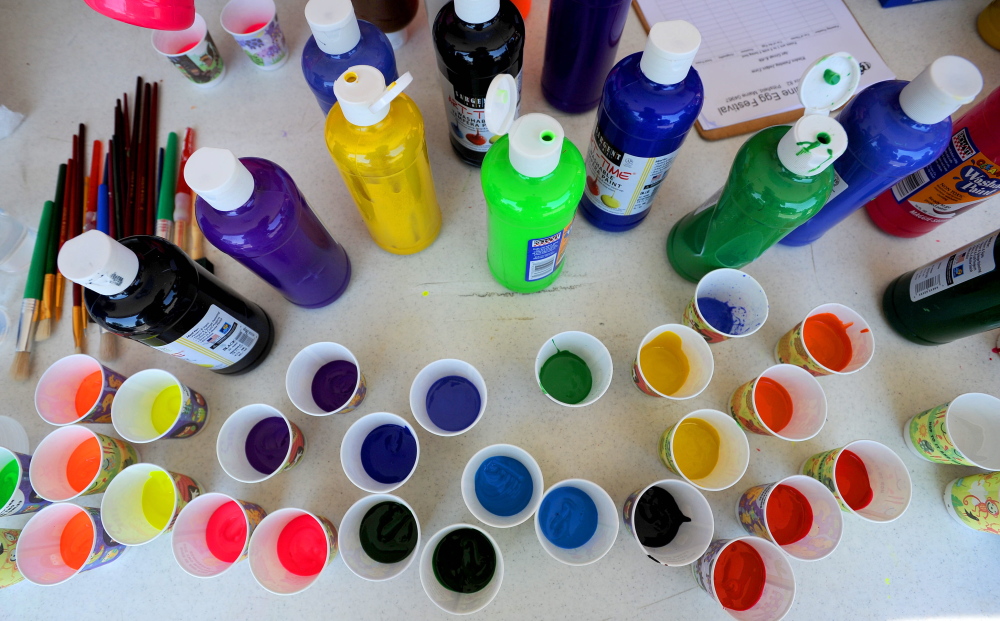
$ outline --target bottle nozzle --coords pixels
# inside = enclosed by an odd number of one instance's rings
[[[387,108],[394,99],[403,92],[403,91],[412,81],[412,75],[407,71],[395,81],[387,87],[385,91],[379,99],[373,104],[369,108],[373,115],[377,115],[385,108]]]
[[[378,69],[367,65],[358,65],[351,67],[338,78],[334,85],[334,92],[337,98],[337,104],[349,123],[358,126],[369,126],[377,124],[389,114],[391,102],[413,81],[410,72],[405,73],[387,88],[384,77]]]

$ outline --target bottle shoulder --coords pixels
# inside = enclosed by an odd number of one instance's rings
[[[426,149],[423,118],[418,106],[409,96],[404,93],[392,101],[390,112],[382,121],[370,126],[354,126],[345,118],[339,103],[332,108],[327,118],[325,136],[328,149],[337,165],[361,176],[385,176],[399,172],[409,166]]]
[[[446,4],[435,18],[432,30],[434,45],[439,61],[451,70],[460,72],[471,68],[500,67],[502,71],[512,64],[520,62],[525,39],[524,21],[515,5],[509,0],[501,0],[499,13],[491,20],[482,24],[470,24],[460,19],[455,13],[453,2]]]
[[[640,67],[641,53],[635,53],[621,60],[610,72],[605,83],[602,99],[602,108],[609,120],[617,125],[622,131],[648,139],[652,137],[660,138],[685,133],[698,117],[704,102],[704,88],[698,71],[692,67],[682,82],[671,85],[659,84],[650,80],[642,74]]]
[[[484,194],[490,209],[502,211],[506,217],[524,220],[531,224],[543,223],[547,216],[558,217],[566,209],[574,209],[583,193],[586,174],[584,160],[578,148],[569,139],[564,139],[559,164],[553,172],[546,176],[537,178],[524,176],[514,169],[510,162],[509,151],[509,137],[505,134],[487,152],[482,168],[481,181]]]
[[[385,34],[372,24],[364,20],[358,20],[361,38],[357,46],[351,50],[342,54],[328,54],[319,48],[314,36],[310,36],[303,49],[301,64],[304,76],[311,82],[320,81],[329,84],[332,93],[333,83],[351,66],[362,64],[374,66],[384,73],[395,71],[395,57],[391,44]],[[396,76],[385,75],[386,81],[390,82]]]

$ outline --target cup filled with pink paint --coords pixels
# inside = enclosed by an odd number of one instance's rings
[[[279,24],[274,0],[230,0],[223,9],[220,17],[221,25],[236,41],[256,67],[265,70],[274,70],[284,65],[290,55],[286,41]]]
[[[17,546],[21,531],[20,529],[10,529],[2,528],[0,531],[0,590],[18,583],[25,579],[17,566]]]
[[[755,378],[737,388],[730,398],[730,413],[744,430],[759,434],[796,442],[807,440],[818,434],[825,424],[827,413],[827,401],[824,391],[814,376],[803,368],[787,364],[778,364],[770,367]]]
[[[779,363],[801,367],[815,376],[852,374],[864,368],[872,359],[874,352],[874,339],[869,325],[857,312],[840,304],[823,304],[809,312],[804,320],[778,340],[775,349],[775,357]]]
[[[550,556],[567,565],[579,566],[591,564],[603,558],[612,547],[618,534],[620,521],[615,503],[603,488],[590,481],[582,479],[567,479],[550,487],[544,494],[534,519],[536,535],[542,547]],[[577,519],[567,519],[566,515],[574,515]]]
[[[505,444],[495,444],[478,451],[468,462],[462,474],[461,483],[462,497],[469,511],[480,521],[495,528],[509,528],[522,523],[530,518],[540,505],[544,489],[543,473],[535,460],[527,451],[516,446]]]
[[[622,512],[623,522],[644,555],[657,563],[671,567],[689,565],[703,555],[711,541],[714,533],[714,517],[708,501],[698,489],[685,481],[674,479],[663,479],[632,493],[624,502]]]
[[[707,551],[693,566],[694,577],[698,585],[717,601],[731,617],[744,621],[778,621],[788,613],[794,601],[796,586],[793,572],[787,556],[774,544],[762,538],[751,536],[745,536],[732,539],[715,539],[709,546]]]
[[[349,480],[355,485],[366,492],[384,494],[399,488],[411,477],[416,468],[419,457],[419,443],[416,432],[412,425],[397,415],[384,412],[377,412],[361,417],[348,429],[343,438],[340,453],[341,464]]]
[[[132,375],[120,387],[111,408],[112,422],[116,431],[125,439],[137,443],[146,443],[161,439],[182,439],[192,437],[200,432],[206,424],[208,416],[208,406],[204,396],[183,384],[171,373],[157,369],[148,369]]]
[[[254,503],[238,499],[221,493],[207,493],[195,497],[182,508],[174,524],[171,543],[174,557],[180,567],[189,575],[200,578],[211,578],[223,574],[248,556],[250,537],[257,526],[266,515],[265,509]]]
[[[956,465],[972,466],[991,471],[1000,471],[1000,399],[990,395],[979,393],[967,393],[958,396],[951,401],[925,411],[912,417],[903,427],[904,444],[917,456],[936,463]]]
[[[145,0],[85,0],[86,4],[96,11],[112,19],[144,28],[164,30],[176,30],[186,28],[190,26],[195,17],[195,11],[194,0],[179,0],[152,2]]]
[[[114,478],[126,468],[139,461],[139,454],[135,447],[129,442],[94,432],[83,426],[76,425],[57,428],[41,441],[32,456],[29,468],[30,485],[41,498],[54,502],[66,501],[79,497],[103,492]]]
[[[708,385],[714,373],[714,359],[710,347],[701,334],[687,326],[679,324],[666,324],[653,329],[640,342],[632,367],[632,379],[637,388],[647,395],[675,400],[689,399],[701,394]]]
[[[153,464],[141,463],[126,468],[109,484],[101,503],[101,513],[106,531],[117,541],[129,546],[143,545],[170,531],[180,511],[194,498],[202,494],[203,488],[189,476],[169,471]]]
[[[669,469],[699,489],[707,491],[719,491],[735,485],[745,473],[749,463],[749,443],[745,434],[732,417],[716,410],[702,409],[687,414],[674,425],[665,430],[659,439],[658,452],[662,463]]]
[[[487,389],[484,378],[473,365],[457,359],[443,359],[428,364],[416,376],[412,382],[409,397],[411,412],[422,428],[438,436],[455,436],[464,433],[477,424],[485,412],[487,401]]]
[[[332,414],[347,414],[356,410],[363,401],[367,393],[366,381],[354,354],[341,344],[320,341],[305,347],[293,358],[286,373],[285,384],[288,395],[293,404],[304,413],[315,416],[324,416]]]
[[[152,44],[155,50],[169,61],[193,84],[200,87],[209,87],[217,85],[225,77],[226,69],[221,55],[213,40],[203,16],[196,13],[193,24],[187,29],[176,31],[154,31],[152,35]]]
[[[44,508],[25,525],[19,537],[17,551],[17,567],[27,581],[40,586],[49,586],[63,583],[80,573],[104,566],[119,558],[127,547],[115,540],[104,530],[100,510],[67,503],[57,503]]]
[[[806,460],[801,469],[801,473],[816,479],[825,485],[834,495],[843,510],[873,522],[890,522],[899,518],[909,506],[912,495],[912,483],[906,466],[896,453],[884,445],[871,440],[857,440],[843,447],[816,454]]]
[[[468,524],[453,524],[438,531],[427,541],[420,558],[419,573],[420,581],[426,594],[437,607],[451,614],[464,615],[478,612],[490,604],[499,592],[504,574],[504,562],[499,545],[485,530]]]
[[[227,419],[220,430],[216,446],[219,462],[228,475],[241,483],[259,483],[293,467],[299,463],[305,451],[305,439],[301,430],[277,409],[265,404],[252,404],[239,409]]]
[[[416,558],[421,536],[420,526],[413,508],[400,497],[388,494],[372,494],[364,497],[353,504],[348,510],[341,521],[339,533],[339,549],[345,564],[352,573],[368,581],[385,581],[396,577],[408,569]]]
[[[31,456],[0,447],[0,517],[33,513],[51,503],[38,495],[31,484],[29,475]]]
[[[712,344],[733,338],[742,338],[754,334],[766,321],[769,308],[767,297],[761,285],[749,275],[739,270],[724,268],[711,271],[699,280],[693,297],[684,310],[682,321],[704,337],[707,342]]]
[[[605,345],[597,338],[587,333],[578,331],[569,331],[555,335],[543,343],[535,359],[535,378],[542,392],[554,402],[569,407],[583,407],[596,402],[609,388],[613,374],[613,364],[611,356]]]
[[[112,404],[126,377],[106,367],[93,357],[83,354],[75,354],[57,360],[42,375],[36,387],[34,400],[36,409],[40,417],[50,424],[61,426],[77,423],[111,423]]]
[[[285,508],[271,513],[264,517],[250,536],[249,549],[249,564],[252,575],[259,585],[268,591],[280,595],[290,595],[300,593],[314,584],[325,567],[331,563],[338,553],[337,530],[329,520],[304,510],[293,508]]]

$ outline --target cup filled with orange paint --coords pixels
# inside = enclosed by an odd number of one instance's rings
[[[183,384],[171,373],[157,369],[148,369],[132,375],[120,387],[111,408],[112,422],[116,431],[125,439],[137,443],[146,443],[161,439],[181,439],[193,437],[204,428],[208,417],[208,406],[204,396]]]
[[[83,354],[75,354],[60,359],[51,365],[42,375],[36,387],[34,400],[36,409],[41,418],[50,424],[61,426],[77,423],[111,423],[112,404],[126,377],[106,367],[93,357]]]
[[[745,473],[749,463],[749,444],[746,436],[732,417],[716,410],[702,409],[686,414],[680,421],[663,432],[659,440],[658,451],[661,461],[666,467],[699,489],[709,491],[719,491],[730,487],[738,482]]]
[[[324,416],[332,414],[347,414],[357,410],[367,394],[367,384],[357,359],[351,351],[342,345],[330,342],[318,342],[305,347],[293,358],[286,373],[285,385],[289,398],[298,409],[311,416]]]
[[[249,562],[251,573],[259,585],[269,592],[281,595],[290,595],[302,592],[314,584],[325,567],[333,561],[338,551],[337,530],[329,520],[304,510],[293,508],[284,508],[269,514],[260,522],[250,537],[249,550]]]
[[[0,590],[18,583],[25,579],[17,566],[17,545],[21,531],[18,529],[7,529],[0,529]]]
[[[799,366],[815,376],[852,374],[864,368],[872,359],[874,352],[874,340],[869,325],[858,313],[843,305],[832,303],[822,305],[809,312],[804,320],[778,340],[775,349],[775,357],[779,363]]]
[[[180,567],[189,575],[200,578],[211,578],[223,574],[248,556],[250,537],[257,526],[266,515],[265,509],[254,503],[238,499],[221,493],[205,493],[194,498],[183,507],[177,517],[172,531],[171,542],[174,557]]]
[[[114,478],[126,468],[139,461],[139,454],[135,447],[129,442],[94,432],[83,426],[76,425],[57,428],[40,442],[32,456],[29,468],[30,484],[40,498],[59,503],[79,497],[103,492]]]
[[[38,496],[31,484],[29,475],[31,456],[0,447],[0,517],[32,513],[51,503]]]
[[[701,278],[697,284],[694,296],[684,310],[682,322],[702,335],[709,344],[717,343],[733,338],[742,338],[754,334],[766,321],[769,308],[767,297],[762,287],[754,278],[739,270],[722,268],[710,272]]]
[[[693,566],[694,577],[699,586],[718,602],[731,617],[747,621],[778,621],[786,615],[793,604],[796,590],[795,578],[787,556],[774,544],[762,538],[751,536],[745,536],[732,539],[717,539],[712,542],[705,553]]]
[[[193,24],[187,29],[176,31],[154,31],[152,35],[152,44],[155,50],[169,61],[193,84],[200,87],[209,87],[217,85],[225,76],[226,71],[223,58],[214,42],[203,17],[196,13]]]
[[[699,333],[687,326],[676,324],[666,324],[651,330],[640,342],[632,367],[632,379],[638,389],[648,395],[676,400],[690,399],[701,393],[708,385],[714,373],[714,360],[711,350],[706,341]]]
[[[133,465],[125,469],[109,484],[101,503],[101,512],[105,529],[117,541],[129,546],[143,545],[171,530],[178,515],[188,502],[202,493],[202,487],[189,476],[168,471],[153,464],[143,463]]]
[[[873,522],[890,522],[899,518],[909,506],[912,495],[912,483],[906,466],[896,453],[881,443],[868,440],[857,440],[843,447],[816,454],[806,460],[801,469],[802,474],[815,478],[825,485],[834,495],[843,510]]]
[[[220,17],[221,25],[234,39],[247,55],[256,67],[263,70],[274,70],[284,65],[290,55],[286,41],[279,24],[274,0],[230,0],[223,9]]]
[[[689,483],[676,479],[666,479],[654,483],[632,493],[623,504],[622,515],[626,528],[633,536],[642,553],[648,558],[665,566],[674,567],[689,565],[703,555],[711,541],[714,533],[714,518],[710,505],[701,492]]]
[[[277,409],[265,404],[252,404],[239,409],[226,420],[219,431],[216,448],[219,461],[223,469],[229,476],[242,483],[259,483],[290,469],[299,463],[305,451],[305,439],[302,430]]]
[[[587,333],[579,331],[566,331],[551,337],[541,347],[535,359],[535,374],[536,380],[543,393],[554,402],[569,407],[583,407],[596,402],[609,388],[613,374],[613,363],[609,351],[599,339]]]
[[[1000,471],[1000,399],[990,395],[979,393],[967,393],[958,396],[951,401],[925,411],[912,417],[903,427],[904,444],[917,456],[936,463],[956,465],[972,466],[991,471]]]
[[[736,389],[730,399],[730,413],[745,431],[792,441],[805,441],[817,435],[824,426],[827,415],[827,401],[824,391],[814,376],[803,368],[787,364],[779,364],[768,368],[756,378],[745,383]]]
[[[66,582],[81,572],[104,566],[119,558],[127,547],[114,540],[104,529],[99,510],[68,503],[57,503],[44,508],[25,525],[20,534],[17,549],[17,567],[27,581],[40,586],[49,586]]]

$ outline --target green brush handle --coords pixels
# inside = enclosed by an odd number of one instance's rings
[[[53,235],[58,236],[58,230],[61,219],[61,213],[64,197],[64,187],[67,168],[67,164],[61,164],[59,168],[58,178],[54,204],[52,223],[53,231]],[[45,274],[56,274],[57,270],[57,266],[58,244],[49,244],[48,246],[45,270]]]
[[[54,206],[53,201],[45,201],[40,222],[38,229],[25,289],[24,297],[38,300],[42,298],[43,285],[47,255],[51,237]]]
[[[169,132],[164,158],[163,170],[156,217],[157,220],[173,220],[173,216],[177,175],[178,137],[175,132]]]

